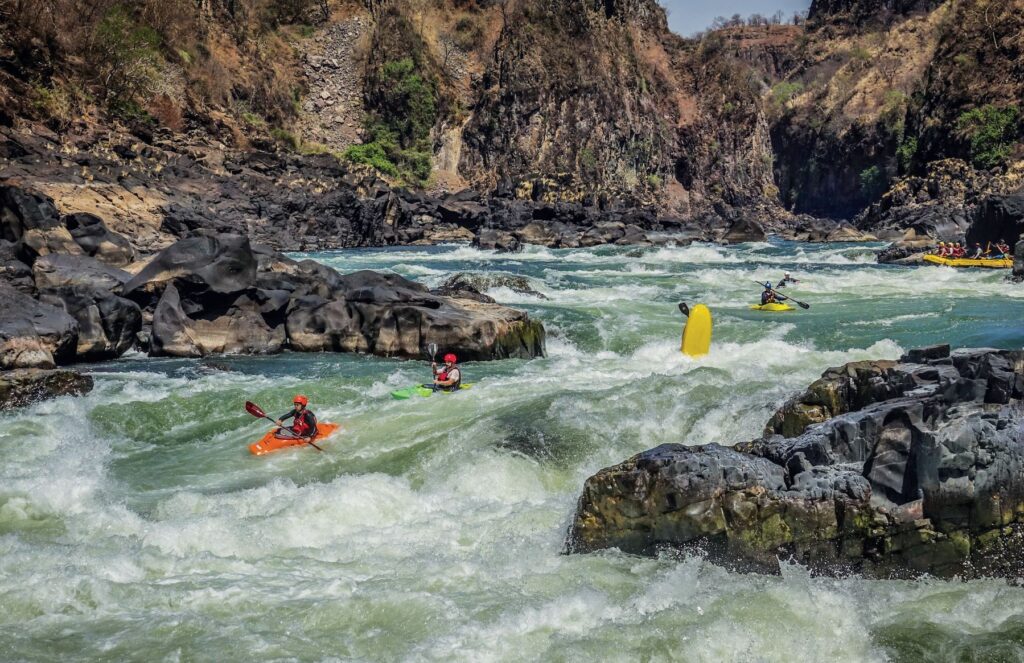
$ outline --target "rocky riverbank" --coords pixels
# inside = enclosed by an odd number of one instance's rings
[[[312,260],[296,261],[265,245],[252,244],[246,235],[199,229],[150,256],[139,258],[146,250],[106,226],[100,217],[82,212],[62,215],[48,196],[9,185],[0,186],[0,268],[6,277],[0,284],[0,369],[42,368],[115,358],[132,348],[157,356],[198,357],[222,353],[265,354],[288,350],[304,352],[357,352],[396,357],[418,358],[427,344],[435,343],[469,361],[544,355],[544,325],[517,310],[453,292],[447,297],[399,276],[365,271],[345,275]],[[41,382],[6,375],[4,403],[18,404],[41,390],[35,387]]]
[[[828,371],[805,392],[784,405],[769,422],[762,438],[730,447],[713,444],[691,447],[669,443],[642,453],[587,480],[566,543],[569,552],[586,552],[612,547],[638,554],[653,554],[663,548],[702,551],[715,560],[738,568],[777,573],[780,561],[794,560],[820,572],[853,571],[875,576],[908,576],[922,573],[966,577],[985,574],[1019,577],[1024,513],[1024,352],[980,349],[950,352],[948,345],[912,351],[897,361],[856,362]]]

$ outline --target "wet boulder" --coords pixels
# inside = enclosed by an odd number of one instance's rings
[[[540,323],[529,319],[527,313],[494,304],[464,299],[455,300],[431,294],[424,286],[396,275],[362,271],[338,277],[338,287],[330,292],[304,292],[294,297],[289,305],[286,325],[290,344],[296,349],[306,351],[352,351],[407,358],[420,358],[425,345],[434,343],[458,354],[465,360],[481,360],[511,357],[528,358],[544,355],[544,330]]]
[[[51,368],[58,364],[68,363],[74,360],[79,330],[77,322],[61,308],[40,302],[6,283],[0,282],[0,368]]]
[[[78,360],[95,361],[116,358],[132,347],[142,326],[142,311],[136,303],[114,294],[108,290],[84,285],[66,285],[40,291],[39,298],[41,302],[61,308],[77,321],[79,329],[75,353]]]
[[[0,372],[0,411],[28,405],[40,401],[67,395],[77,396],[90,392],[93,387],[93,378],[71,370],[48,370],[31,368],[6,371]]]
[[[101,262],[91,257],[83,255],[66,255],[52,254],[38,258],[33,264],[32,269],[35,287],[39,290],[69,286],[81,286],[94,287],[119,292],[132,277],[129,273]]]
[[[286,339],[284,325],[271,326],[262,314],[260,301],[249,293],[211,296],[204,301],[182,297],[176,285],[166,285],[153,314],[150,354],[156,356],[200,357],[212,354],[267,354],[279,352],[284,348]]]
[[[117,267],[123,267],[132,263],[136,257],[136,253],[130,242],[123,236],[110,230],[100,218],[94,215],[86,213],[75,213],[63,216],[63,223],[75,241],[87,256],[93,257],[103,263]]]
[[[749,242],[758,242],[765,241],[767,237],[763,227],[755,220],[745,217],[740,217],[732,222],[726,231],[720,236],[719,241],[731,244]]]
[[[611,547],[648,555],[664,547],[701,550],[714,560],[732,566],[777,573],[779,560],[793,559],[818,572],[856,572],[885,577],[930,574],[945,576],[999,575],[1016,578],[1024,558],[1017,543],[1024,532],[1024,351],[982,349],[951,351],[947,345],[909,351],[899,362],[857,362],[828,372],[805,393],[784,406],[768,426],[764,437],[732,447],[664,445],[594,474],[586,483],[565,545],[571,553]]]
[[[492,228],[483,228],[479,232],[473,242],[474,246],[484,250],[495,250],[499,252],[515,252],[520,251],[522,247],[520,242],[515,235],[509,232]]]

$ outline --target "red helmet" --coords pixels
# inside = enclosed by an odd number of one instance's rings
[[[444,362],[449,363],[455,363],[457,362],[457,358],[455,354],[449,353],[443,357]]]
[[[293,400],[293,404],[300,404],[303,406],[308,406],[308,398],[303,395],[296,395]]]

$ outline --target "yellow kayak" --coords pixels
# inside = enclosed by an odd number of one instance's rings
[[[758,305],[753,305],[749,308],[756,310],[774,312],[791,311],[795,308],[784,303],[768,303],[770,304]]]
[[[954,267],[972,267],[995,268],[1011,268],[1013,263],[1012,258],[994,259],[974,259],[960,258],[952,259],[929,254],[922,257],[926,261],[935,264]]]

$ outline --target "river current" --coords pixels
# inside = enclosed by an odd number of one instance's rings
[[[273,660],[448,661],[903,661],[1024,659],[1024,590],[1004,581],[895,581],[813,577],[801,566],[785,563],[779,576],[732,573],[693,554],[643,558],[612,552],[563,556],[564,537],[584,480],[597,470],[664,442],[733,444],[756,436],[776,407],[831,366],[862,359],[896,358],[908,348],[939,342],[960,346],[1024,347],[1024,288],[1003,281],[1006,272],[876,265],[872,245],[805,245],[775,242],[726,247],[608,247],[501,255],[454,245],[309,254],[340,270],[389,269],[434,287],[456,271],[524,276],[543,297],[498,286],[487,293],[545,322],[548,358],[464,364],[465,377],[475,387],[456,395],[395,401],[389,391],[429,379],[428,363],[331,354],[177,360],[136,356],[83,368],[96,378],[96,390],[82,398],[61,398],[0,416],[0,661],[242,661]],[[320,419],[341,422],[345,432],[324,442],[324,454],[306,447],[257,459],[245,447],[267,429],[241,407],[252,399],[276,416],[286,411],[294,393],[306,393]],[[695,360],[679,354],[680,301],[709,304],[715,323],[711,355]],[[787,269],[802,282],[788,291],[812,308],[779,314],[751,311],[763,280],[777,281]]]

